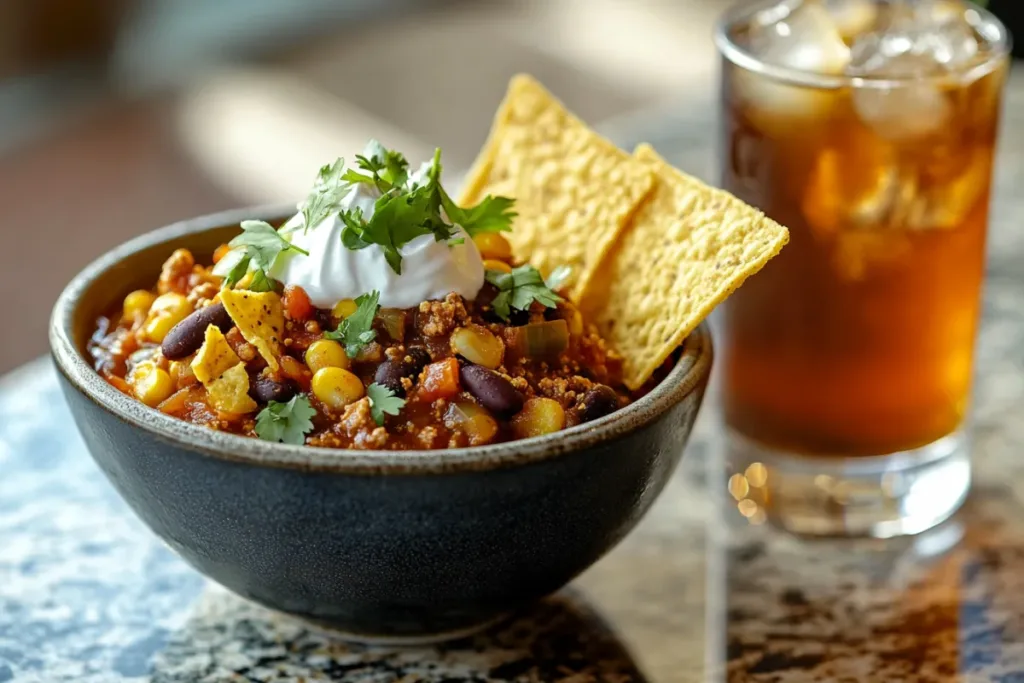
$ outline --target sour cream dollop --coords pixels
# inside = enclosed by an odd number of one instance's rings
[[[468,300],[474,299],[484,284],[484,268],[480,253],[472,240],[459,229],[457,237],[465,238],[463,243],[452,245],[437,241],[433,235],[421,235],[400,248],[402,275],[397,274],[386,261],[382,249],[375,244],[359,250],[350,250],[343,245],[341,238],[344,223],[336,212],[322,222],[304,229],[301,211],[281,229],[292,243],[308,252],[308,256],[293,251],[278,256],[270,275],[285,284],[300,286],[308,295],[313,305],[319,308],[329,308],[342,299],[353,299],[374,290],[380,293],[379,306],[393,308],[411,308],[426,300],[442,299],[452,291]],[[356,184],[343,201],[341,211],[359,207],[367,220],[372,215],[378,195],[375,189],[364,184]]]

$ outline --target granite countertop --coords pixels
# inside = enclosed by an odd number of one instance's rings
[[[325,633],[255,606],[207,582],[181,562],[134,518],[89,459],[71,423],[47,360],[36,361],[0,381],[0,682],[74,681],[78,683],[349,680],[370,683],[425,681],[652,681],[796,681],[976,682],[1024,683],[1024,461],[1016,444],[1024,442],[1024,309],[1017,304],[1024,287],[1024,239],[1017,225],[1024,212],[1020,193],[1024,140],[1015,134],[1024,123],[1024,82],[1014,77],[1003,138],[978,365],[975,436],[976,485],[969,502],[951,522],[918,537],[889,541],[803,541],[763,526],[751,526],[725,504],[712,391],[679,471],[645,520],[621,545],[563,592],[482,635],[441,648],[371,649],[343,645]],[[610,132],[624,147],[648,139],[676,164],[709,177],[711,102],[692,102],[618,123]]]

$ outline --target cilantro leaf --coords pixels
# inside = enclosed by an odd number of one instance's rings
[[[351,181],[346,175],[343,158],[338,158],[334,163],[321,167],[315,180],[313,189],[301,206],[301,212],[303,216],[303,231],[318,224],[338,210],[341,203],[351,188]]]
[[[376,332],[372,328],[372,324],[378,309],[379,291],[373,291],[368,294],[364,294],[356,298],[357,310],[340,322],[336,331],[325,333],[325,338],[339,341],[344,345],[349,358],[354,358],[363,347],[373,341],[376,337]]]
[[[245,276],[249,269],[251,258],[245,249],[229,251],[213,268],[214,275],[223,275],[225,279],[224,282],[225,286],[231,287]]]
[[[356,157],[359,168],[370,173],[374,183],[381,192],[387,192],[394,188],[404,186],[408,179],[408,162],[402,154],[394,150],[387,149],[376,140],[370,140],[362,154]]]
[[[405,185],[408,179],[408,162],[402,154],[396,151],[387,149],[377,141],[371,139],[361,155],[356,155],[356,164],[359,170],[350,167],[344,174],[343,179],[351,183],[360,183],[373,186],[382,194],[387,194]]]
[[[373,214],[366,220],[361,213],[341,212],[345,225],[340,236],[346,248],[356,250],[375,245],[381,249],[389,266],[398,274],[402,273],[401,247],[422,235],[433,235],[435,240],[453,245],[461,243],[457,224],[469,236],[481,232],[507,230],[514,214],[511,199],[488,197],[478,205],[464,210],[455,205],[441,184],[441,150],[436,148],[432,161],[414,176],[410,176],[406,159],[398,152],[386,148],[372,140],[362,155],[357,156],[358,170],[350,169],[343,175],[348,181],[369,184],[382,194],[375,204]]]
[[[308,256],[308,252],[285,239],[274,227],[263,221],[246,220],[240,223],[243,232],[227,243],[232,250],[215,265],[213,273],[225,278],[225,286],[234,286],[248,271],[253,270],[253,279],[248,288],[253,291],[268,291],[274,288],[274,282],[269,274],[278,256],[283,252],[294,251]]]
[[[507,197],[495,197],[488,195],[477,205],[465,209],[458,207],[442,188],[441,193],[442,204],[446,214],[451,221],[462,228],[470,237],[487,232],[501,232],[511,230],[511,221],[517,215],[512,209],[515,200]]]
[[[404,407],[406,401],[398,396],[390,389],[375,382],[367,386],[366,393],[369,399],[371,415],[378,426],[384,425],[385,414],[394,416],[399,414],[400,410]]]
[[[563,299],[546,285],[539,272],[533,266],[523,265],[513,269],[511,273],[494,270],[486,270],[485,280],[498,288],[499,293],[491,302],[492,308],[499,317],[507,321],[513,308],[523,311],[528,311],[533,302],[537,302],[548,308],[555,308]]]
[[[266,407],[258,413],[255,426],[255,431],[258,437],[263,440],[300,445],[305,444],[305,436],[314,428],[311,419],[316,413],[306,395],[298,394],[287,402],[269,401]]]

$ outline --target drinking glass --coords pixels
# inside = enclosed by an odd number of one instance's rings
[[[993,15],[972,4],[942,0],[782,1],[735,8],[722,19],[715,37],[722,59],[720,160],[723,186],[789,228],[792,238],[779,256],[731,297],[724,310],[722,376],[730,491],[743,515],[807,534],[891,536],[921,532],[947,518],[962,504],[970,485],[969,415],[974,347],[979,318],[994,152],[1010,44],[1006,29]]]

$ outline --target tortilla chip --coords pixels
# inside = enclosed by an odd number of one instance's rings
[[[244,363],[239,362],[216,378],[207,386],[208,396],[213,407],[222,412],[237,414],[244,414],[254,412],[258,407],[255,401],[248,395],[249,387],[249,379]]]
[[[191,367],[196,378],[205,386],[220,376],[230,368],[241,361],[216,325],[211,324],[206,328],[204,341],[192,362]]]
[[[246,341],[253,345],[266,362],[272,371],[277,371],[280,366],[278,359],[285,327],[283,308],[280,297],[275,292],[254,292],[242,289],[223,289],[221,293],[221,301],[229,315]]]
[[[725,191],[710,187],[670,166],[648,145],[640,145],[633,155],[657,174],[658,184],[599,267],[600,277],[592,281],[582,293],[581,306],[592,318],[607,341],[624,357],[624,384],[633,390],[642,386],[703,319],[748,277],[759,271],[788,241],[788,230]]]
[[[512,243],[516,257],[536,266],[545,277],[560,264],[571,266],[570,285],[573,292],[590,279],[594,269],[655,182],[650,169],[592,131],[531,77],[523,75],[513,77],[505,99],[497,112],[487,144],[470,172],[459,203],[465,207],[477,203],[489,194],[516,198],[514,230],[503,234]]]

